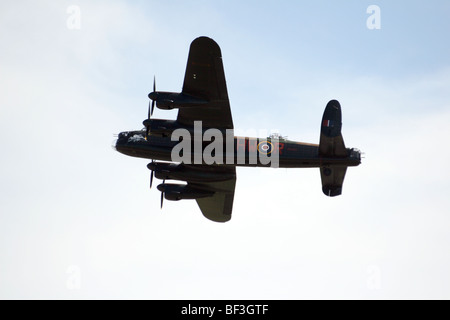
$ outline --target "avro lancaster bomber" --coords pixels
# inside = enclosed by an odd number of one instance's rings
[[[314,144],[290,141],[276,135],[266,138],[234,137],[233,124],[220,48],[214,40],[206,37],[199,37],[191,43],[183,85],[181,93],[156,91],[154,80],[153,91],[148,95],[150,99],[148,117],[143,123],[145,128],[138,131],[120,132],[115,147],[117,151],[130,156],[151,159],[147,167],[151,171],[150,188],[155,177],[164,181],[156,187],[161,193],[161,208],[164,199],[172,200],[195,199],[205,217],[216,222],[225,222],[231,219],[236,179],[236,166],[293,168],[316,167],[320,169],[323,193],[327,196],[333,197],[341,194],[347,167],[361,164],[361,154],[359,150],[346,148],[341,133],[342,124],[341,107],[338,101],[334,100],[329,101],[325,109],[321,123],[321,131],[319,144]],[[164,110],[178,108],[177,120],[151,119],[155,106]],[[166,183],[166,180],[177,180],[185,183]]]

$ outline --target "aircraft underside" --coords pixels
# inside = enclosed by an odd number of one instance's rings
[[[347,167],[360,165],[361,155],[359,150],[346,148],[341,133],[342,124],[341,107],[338,101],[332,99],[326,106],[321,123],[321,131],[319,144],[310,144],[287,140],[279,136],[264,138],[234,137],[233,124],[220,48],[214,40],[206,37],[200,37],[191,42],[182,91],[181,93],[157,91],[155,78],[152,91],[148,96],[150,100],[147,119],[143,122],[145,129],[138,131],[129,131],[120,133],[115,145],[116,150],[126,155],[152,160],[147,167],[151,171],[150,182],[151,188],[154,178],[164,181],[156,187],[161,193],[161,208],[164,199],[175,201],[187,199],[195,199],[204,216],[212,221],[221,222],[230,221],[232,212],[236,180],[236,166],[284,168],[320,168],[323,194],[333,197],[341,194]],[[162,110],[178,109],[177,120],[151,119],[155,106]],[[166,183],[166,180],[175,180],[183,183]]]

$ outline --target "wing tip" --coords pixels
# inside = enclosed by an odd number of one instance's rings
[[[191,44],[191,48],[194,47],[198,47],[205,48],[203,47],[213,48],[216,55],[219,55],[217,56],[221,57],[221,50],[219,46],[215,40],[206,36],[200,36],[193,40]]]

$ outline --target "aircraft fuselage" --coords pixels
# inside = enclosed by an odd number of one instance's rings
[[[323,157],[319,155],[319,145],[292,141],[282,139],[260,138],[234,137],[231,144],[224,143],[222,149],[222,157],[216,156],[217,164],[251,167],[308,168],[315,167],[338,166],[358,166],[361,162],[361,154],[359,150],[347,148],[348,153],[346,157]],[[157,136],[150,135],[146,140],[145,131],[129,131],[120,133],[115,146],[117,151],[130,156],[149,159],[165,161],[174,161],[172,151],[179,141],[172,141],[171,137]],[[190,160],[185,164],[205,164],[205,161],[195,162],[199,159],[203,159],[205,155],[210,155],[210,149],[204,149],[212,143],[208,141],[203,141],[199,144],[192,143]],[[266,144],[271,147],[270,153],[266,150],[261,150],[261,144]],[[278,157],[276,166],[272,165],[276,157]]]

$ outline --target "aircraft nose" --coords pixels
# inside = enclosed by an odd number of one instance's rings
[[[115,139],[112,143],[113,150],[114,148],[116,151],[120,151],[119,148],[127,142],[128,133],[126,132],[122,132],[118,134],[114,134],[114,137],[116,137],[116,141]]]

